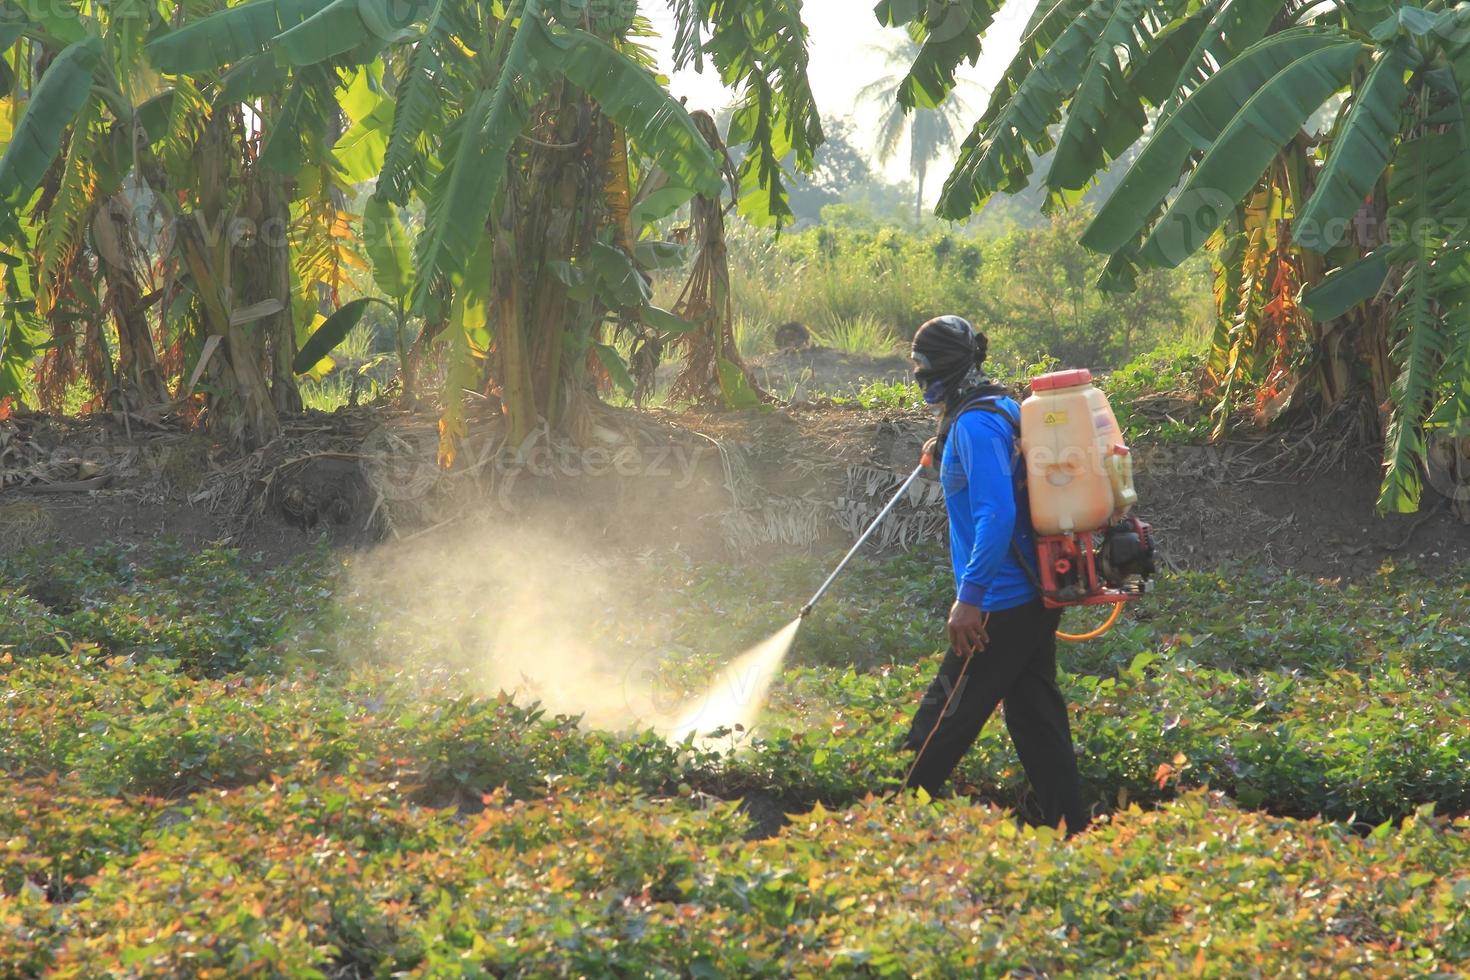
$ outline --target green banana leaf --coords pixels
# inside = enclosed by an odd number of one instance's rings
[[[553,70],[595,99],[604,114],[626,130],[629,139],[679,182],[710,198],[719,195],[724,183],[719,161],[683,106],[670,95],[654,74],[595,35],[580,30],[546,27],[542,21],[523,21],[522,34],[529,38],[532,56],[547,69]]]
[[[640,310],[642,319],[648,324],[667,336],[678,336],[694,331],[698,325],[675,315],[668,311],[656,306],[649,305]]]
[[[691,252],[690,247],[673,242],[649,240],[636,243],[634,248],[636,263],[640,269],[658,271],[681,268],[688,264]]]
[[[1427,134],[1403,143],[1390,182],[1390,216],[1416,232],[1393,248],[1393,257],[1404,263],[1403,276],[1394,298],[1394,332],[1400,339],[1391,353],[1401,371],[1390,392],[1394,407],[1386,433],[1384,451],[1385,473],[1378,502],[1380,512],[1411,513],[1417,510],[1422,491],[1421,463],[1426,451],[1420,421],[1432,397],[1436,364],[1445,354],[1446,342],[1436,314],[1431,268],[1435,252],[1432,232],[1433,216],[1429,213],[1427,186],[1437,163],[1434,159],[1447,143]]]
[[[50,43],[61,45],[71,45],[84,40],[90,29],[80,16],[79,5],[67,3],[56,3],[49,0],[12,0],[7,6],[5,21],[30,22],[39,26]]]
[[[911,67],[899,84],[897,95],[899,103],[908,109],[938,107],[956,85],[956,70],[963,61],[974,66],[980,59],[983,34],[990,28],[1004,0],[964,0],[943,4],[921,3],[916,0],[882,0],[873,11],[880,24],[893,27],[912,25],[909,30],[921,37],[921,47]]]
[[[179,28],[162,35],[145,45],[145,52],[158,70],[171,74],[200,74],[210,72],[264,50],[275,37],[299,24],[323,8],[329,0],[249,0],[241,4],[184,24]]]
[[[959,158],[940,195],[936,211],[942,218],[961,220],[981,207],[995,191],[1017,192],[1028,186],[1034,158],[1052,150],[1051,127],[1060,120],[1063,106],[1078,89],[1098,47],[1098,38],[1107,30],[1120,0],[1060,0],[1023,40],[1017,56],[996,89],[986,111],[962,146]]]
[[[294,175],[301,169],[304,159],[301,136],[304,116],[307,112],[307,90],[304,85],[298,84],[291,87],[279,109],[266,114],[265,142],[260,155],[260,163],[262,167],[283,175]]]
[[[420,22],[435,12],[440,0],[331,0],[325,7],[275,38],[273,44],[288,63],[295,66],[315,64],[361,47],[401,43],[421,34]]]
[[[1327,162],[1318,177],[1315,190],[1293,224],[1294,242],[1323,254],[1341,241],[1347,229],[1347,221],[1360,209],[1389,164],[1401,125],[1400,110],[1409,93],[1404,77],[1415,65],[1411,46],[1403,41],[1381,52],[1361,86],[1355,91],[1355,102],[1338,127]]]
[[[0,252],[0,261],[3,265],[4,296],[8,297],[0,307],[0,401],[9,398],[25,398],[28,394],[33,359],[46,346],[49,335],[44,323],[36,315],[36,304],[29,291],[25,276],[16,274],[22,263],[18,257]]]
[[[604,343],[592,343],[592,348],[598,359],[602,364],[615,384],[629,396],[635,392],[635,384],[627,366],[622,357],[616,349]]]
[[[594,242],[585,259],[579,265],[586,275],[585,285],[592,291],[584,298],[601,295],[610,307],[636,307],[644,305],[650,298],[648,286],[631,257],[620,249],[602,242]]]
[[[102,50],[100,37],[93,35],[68,46],[55,58],[42,75],[0,160],[0,198],[17,208],[28,200],[45,175],[60,149],[64,134],[89,97]]]
[[[442,11],[437,7],[421,39],[416,43],[394,93],[395,101],[393,117],[376,191],[397,205],[406,205],[421,164],[418,142],[440,105],[439,85],[442,66],[437,49]]]
[[[382,301],[372,297],[364,297],[344,304],[323,322],[302,347],[292,362],[293,372],[304,375],[342,343],[353,328],[359,323],[369,304]]]
[[[340,137],[332,149],[333,156],[347,180],[354,184],[368,181],[381,172],[396,109],[393,100],[384,98]]]
[[[1145,41],[1152,41],[1145,32],[1151,0],[1109,0],[1110,6],[1091,47],[1086,70],[1069,104],[1046,180],[1048,188],[1074,190],[1085,188],[1096,172],[1127,149],[1142,132],[1148,120],[1140,100],[1128,92],[1117,51],[1126,50],[1132,60],[1143,47],[1138,36],[1143,32]]]
[[[1265,37],[1273,19],[1281,10],[1282,0],[1226,0],[1222,3],[1204,5],[1212,14],[1209,24],[1201,34],[1191,52],[1185,59],[1172,86],[1173,94],[1165,106],[1166,115],[1178,105],[1181,98],[1193,92],[1214,74],[1209,65],[1227,66]]]
[[[364,209],[364,233],[366,250],[372,265],[375,284],[385,295],[400,299],[407,297],[411,291],[413,280],[412,249],[395,205],[377,196],[368,199]]]
[[[696,192],[692,189],[674,184],[668,184],[635,200],[632,205],[630,218],[635,229],[640,229],[672,214],[694,197]]]
[[[1387,247],[1383,247],[1355,261],[1332,271],[1315,287],[1304,292],[1301,302],[1317,320],[1325,322],[1342,315],[1354,307],[1372,298],[1378,293],[1387,277],[1390,266]]]
[[[1253,187],[1279,149],[1294,136],[1309,116],[1348,81],[1354,66],[1369,48],[1356,40],[1348,39],[1296,59],[1249,98],[1204,155],[1173,202],[1153,230],[1139,255],[1144,262],[1173,269],[1197,250],[1227,216],[1216,202],[1235,203]]]
[[[269,51],[262,51],[244,57],[230,66],[220,77],[219,102],[239,102],[252,101],[283,90],[288,86],[289,69],[277,61],[273,53]]]
[[[1202,6],[1191,15],[1177,20],[1160,31],[1136,67],[1130,66],[1129,85],[1139,96],[1153,106],[1160,106],[1172,96],[1175,90],[1175,82],[1215,13],[1210,6]]]
[[[1080,239],[1085,246],[1101,253],[1114,253],[1138,239],[1184,171],[1192,154],[1213,146],[1247,100],[1293,63],[1318,51],[1347,43],[1339,32],[1314,29],[1299,29],[1283,32],[1256,45],[1211,76],[1172,114],[1160,123],[1109,198],[1100,207]]]
[[[493,87],[480,91],[446,139],[443,150],[444,166],[431,187],[426,210],[425,226],[416,243],[413,308],[422,311],[432,284],[441,275],[456,281],[486,233],[486,225],[507,169],[509,153],[528,121],[530,106],[539,100],[546,87],[545,73],[531,52],[542,18],[539,0],[527,0]]]

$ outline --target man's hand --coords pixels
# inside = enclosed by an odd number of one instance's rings
[[[921,464],[937,472],[941,464],[938,449],[939,443],[938,436],[933,436],[926,442],[921,452]]]
[[[979,607],[962,602],[956,601],[951,608],[948,620],[948,627],[951,644],[959,656],[967,658],[983,650],[988,643],[988,636],[985,626],[985,618]]]

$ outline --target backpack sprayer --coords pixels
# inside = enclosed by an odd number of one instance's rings
[[[1079,641],[1099,637],[1115,624],[1125,603],[1147,593],[1155,567],[1151,528],[1130,513],[1138,498],[1133,483],[1132,458],[1106,396],[1091,383],[1091,373],[1084,369],[1048,373],[1031,381],[1031,395],[1022,404],[1018,452],[1025,462],[1025,480],[1036,541],[1036,584],[1047,608],[1113,604],[1114,610],[1103,626],[1081,636],[1058,632],[1061,639]],[[927,454],[799,613],[804,619],[926,468],[939,462]],[[999,410],[991,403],[974,402],[960,410]]]

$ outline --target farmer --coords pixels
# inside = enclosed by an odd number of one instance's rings
[[[912,352],[916,380],[939,417],[938,434],[926,449],[939,467],[948,515],[956,597],[948,617],[949,649],[912,722],[904,747],[918,753],[904,784],[936,796],[999,703],[1005,701],[1005,723],[1049,826],[1063,822],[1073,834],[1087,825],[1065,701],[1056,682],[1056,633],[1061,612],[1043,606],[1034,567],[1035,549],[1019,444],[1019,404],[983,374],[988,339],[959,316],[943,316],[923,324],[914,337]]]

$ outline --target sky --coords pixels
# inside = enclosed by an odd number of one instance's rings
[[[802,17],[809,30],[809,80],[823,120],[849,116],[856,125],[857,149],[872,155],[882,108],[872,103],[858,103],[857,92],[870,82],[890,73],[881,49],[902,39],[901,29],[881,27],[871,12],[873,0],[804,0]],[[983,110],[989,91],[1013,56],[1022,29],[1034,6],[1034,0],[1010,0],[988,33],[983,55],[977,66],[961,65],[959,93],[976,116]],[[671,75],[673,94],[688,97],[690,107],[715,110],[732,101],[732,95],[721,86],[708,63],[704,76],[690,70]],[[672,20],[666,3],[655,2],[641,5],[663,37],[658,49],[665,72],[671,68]],[[886,175],[895,180],[905,179],[908,172],[906,152],[887,166]],[[940,191],[940,181],[931,181],[927,192],[932,201]],[[952,157],[940,161],[934,169],[947,174]]]

